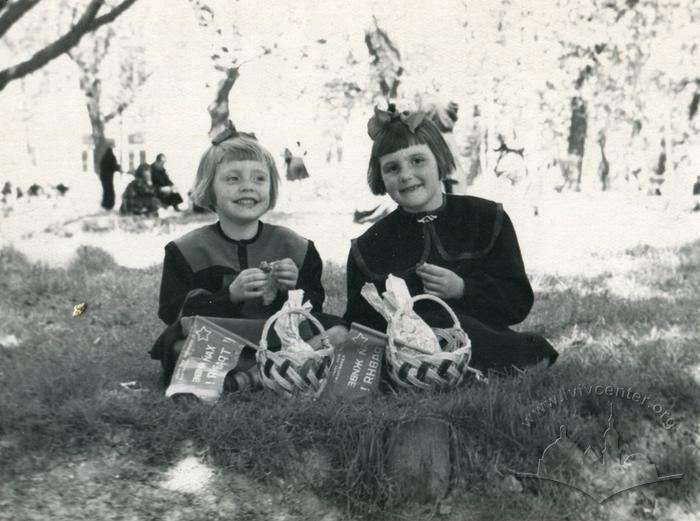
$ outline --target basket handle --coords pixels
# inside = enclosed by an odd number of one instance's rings
[[[452,309],[441,299],[439,297],[427,294],[421,294],[411,298],[411,306],[408,311],[413,308],[413,304],[419,301],[424,300],[430,300],[435,302],[439,304],[447,311],[451,318],[453,322],[453,327],[461,329],[461,325],[456,315]],[[398,311],[400,313],[406,313],[408,305]]]
[[[301,315],[313,323],[318,328],[322,335],[321,342],[324,349],[330,348],[331,345],[325,330],[320,321],[309,312],[301,308],[294,308],[292,309],[281,309],[268,318],[264,325],[258,348],[259,351],[263,351],[268,349],[268,344],[267,340],[269,329],[273,323],[283,316],[289,314],[296,314]]]

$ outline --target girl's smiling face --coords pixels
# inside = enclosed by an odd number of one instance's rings
[[[213,183],[216,205],[216,212],[220,220],[235,224],[247,224],[257,220],[269,209],[271,184],[269,170],[264,162],[252,160],[243,160],[241,161],[229,161],[218,165]]]
[[[435,157],[427,144],[416,144],[379,157],[379,162],[382,178],[387,192],[394,201],[405,210],[413,213],[436,210],[442,205],[442,184],[439,178],[438,166]]]

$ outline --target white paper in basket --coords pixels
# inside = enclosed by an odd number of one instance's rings
[[[369,304],[387,320],[389,328],[393,330],[397,343],[406,346],[415,346],[420,352],[437,353],[441,351],[438,339],[428,324],[423,321],[412,309],[411,295],[404,280],[393,275],[389,275],[386,282],[386,291],[380,296],[375,286],[370,283],[365,283],[361,291],[362,296],[367,300]],[[404,309],[409,311],[396,315],[398,309]],[[410,347],[399,346],[399,350],[410,349]]]
[[[299,325],[305,318],[303,315],[293,313],[282,315],[275,323],[273,327],[279,338],[281,343],[281,350],[293,356],[297,362],[302,363],[314,349],[301,338],[299,331]],[[312,308],[312,304],[308,301],[302,304],[304,294],[303,290],[289,290],[288,297],[281,310],[300,309],[310,312]]]

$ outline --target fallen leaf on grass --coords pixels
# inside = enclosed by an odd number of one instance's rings
[[[87,303],[78,303],[73,306],[72,316],[74,317],[82,315],[87,309],[88,305]]]

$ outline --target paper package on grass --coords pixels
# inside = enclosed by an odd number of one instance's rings
[[[300,363],[306,360],[309,354],[314,352],[313,348],[301,338],[299,331],[299,326],[302,321],[306,320],[304,316],[296,313],[289,313],[281,316],[274,324],[274,329],[280,340],[281,346],[281,350],[292,356],[296,362]],[[304,294],[303,290],[290,290],[288,293],[288,298],[281,309],[285,311],[292,309],[301,309],[308,312],[312,311],[312,304],[308,301],[302,304]]]
[[[410,293],[404,280],[389,274],[386,283],[386,291],[380,296],[376,287],[370,283],[365,283],[361,291],[362,295],[374,309],[380,313],[388,322],[388,330],[392,329],[398,350],[408,349],[430,354],[437,353],[441,351],[438,339],[428,324],[413,311]],[[401,309],[405,311],[401,313],[396,312]]]

